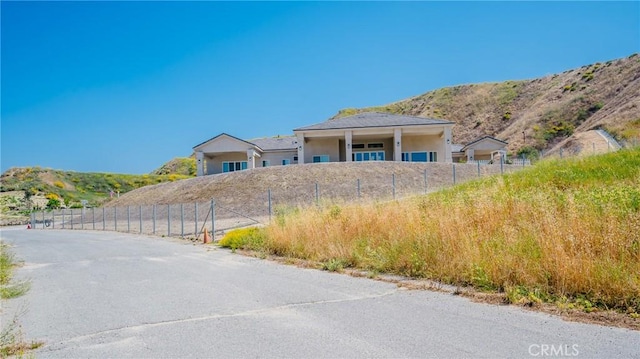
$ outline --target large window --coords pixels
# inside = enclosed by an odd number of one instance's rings
[[[290,164],[290,160],[288,159],[283,159],[282,161],[282,165],[288,165]]]
[[[328,162],[329,162],[330,158],[329,155],[316,155],[318,156],[313,156],[313,163]]]
[[[402,161],[413,162],[437,162],[437,152],[431,151],[429,152],[406,152],[402,153]]]
[[[262,167],[266,167],[270,166],[270,161],[268,160],[263,160],[262,163]]]
[[[352,153],[352,161],[360,162],[361,161],[384,161],[385,159],[385,152],[383,151],[375,151],[371,152],[356,152]]]
[[[239,161],[235,162],[224,162],[222,163],[223,167],[223,173],[230,172],[238,171],[247,169],[247,162],[245,161]]]

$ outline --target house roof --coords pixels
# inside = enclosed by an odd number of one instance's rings
[[[292,150],[297,149],[298,146],[296,137],[290,136],[286,136],[284,137],[274,137],[253,139],[249,141],[249,142],[254,144],[264,151],[277,150]]]
[[[294,131],[320,130],[341,129],[356,128],[379,127],[405,126],[424,125],[434,125],[453,124],[453,122],[442,120],[404,115],[398,115],[386,113],[374,112],[367,112],[349,116],[330,120],[320,123],[295,129]]]
[[[244,142],[251,146],[256,146],[255,144],[239,138],[228,134],[226,133],[222,133],[209,139],[193,147],[194,151],[197,147],[199,147],[222,136],[226,136],[239,141]]]
[[[507,142],[503,141],[491,136],[483,136],[472,141],[465,145],[461,150],[462,151],[464,151],[469,147],[479,142],[486,140],[490,140],[498,142],[503,144],[505,145],[509,144]]]

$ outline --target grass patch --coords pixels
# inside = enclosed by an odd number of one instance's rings
[[[21,296],[29,290],[30,286],[28,281],[15,282],[12,280],[13,276],[13,270],[17,264],[14,255],[8,250],[8,245],[4,243],[0,243],[0,299],[9,299]]]
[[[229,239],[230,246],[249,248],[283,256],[320,262],[326,270],[338,270],[347,266],[379,273],[393,273],[504,293],[510,302],[534,305],[539,302],[551,302],[588,311],[614,309],[630,313],[640,313],[640,148],[580,159],[546,160],[527,170],[470,182],[426,196],[385,203],[323,207],[288,213],[264,229],[256,230],[259,235],[249,234],[243,239]]]
[[[237,249],[260,249],[263,244],[264,236],[264,230],[256,227],[250,227],[248,228],[242,228],[229,231],[218,243],[219,246],[232,249],[234,251]]]

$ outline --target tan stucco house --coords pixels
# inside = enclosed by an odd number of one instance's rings
[[[194,147],[197,163],[197,176],[279,165],[328,162],[392,161],[423,162],[451,162],[463,156],[465,151],[471,151],[471,160],[478,156],[482,156],[496,143],[507,144],[488,136],[464,146],[452,144],[451,131],[454,123],[449,121],[412,116],[373,112],[368,112],[340,118],[294,129],[294,135],[245,140],[223,133]]]
[[[506,159],[507,153],[506,147],[509,143],[490,136],[484,136],[470,142],[461,148],[461,153],[463,153],[466,158],[467,162],[478,161],[488,161]]]

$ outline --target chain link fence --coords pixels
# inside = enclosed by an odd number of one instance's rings
[[[121,206],[109,206],[94,208],[63,209],[38,211],[31,214],[30,226],[34,229],[53,229],[110,231],[196,239],[201,237],[205,229],[210,233],[219,236],[231,229],[268,223],[274,215],[295,208],[323,205],[330,205],[371,201],[388,201],[430,192],[459,183],[485,176],[516,171],[529,164],[528,160],[517,164],[490,163],[478,162],[461,164],[457,163],[398,173],[367,174],[361,178],[332,178],[323,182],[292,184],[272,189],[258,189],[252,193],[243,193],[240,200],[239,194],[229,190],[227,195],[206,201],[189,203]]]

